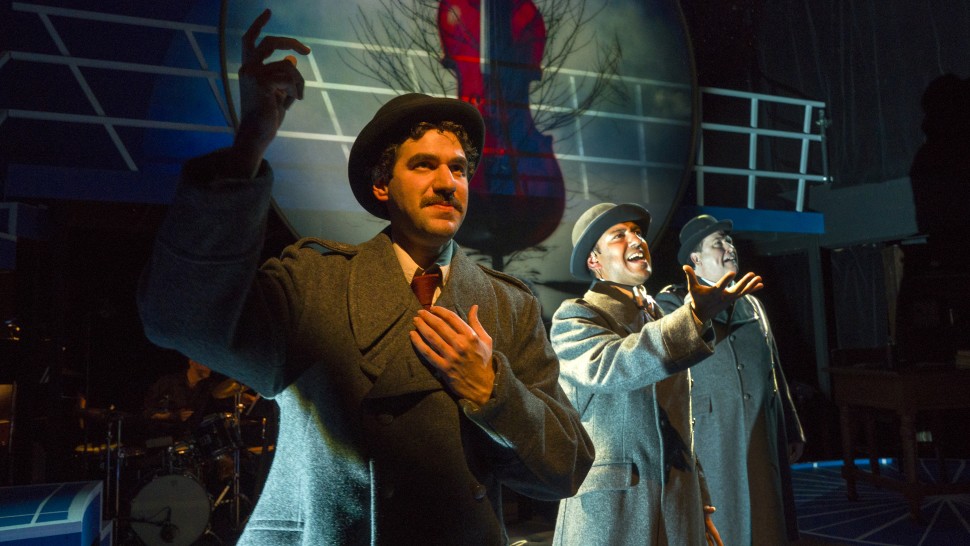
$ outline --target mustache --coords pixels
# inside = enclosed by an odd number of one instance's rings
[[[422,208],[440,204],[447,204],[453,207],[459,212],[464,212],[464,208],[454,193],[446,195],[436,194],[421,199],[420,205]]]

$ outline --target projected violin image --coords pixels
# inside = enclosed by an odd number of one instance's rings
[[[459,98],[477,106],[486,122],[486,142],[481,167],[471,182],[470,191],[476,206],[470,210],[460,237],[468,245],[502,254],[539,243],[548,237],[560,222],[565,204],[565,190],[561,172],[553,151],[551,137],[541,134],[536,127],[529,106],[529,85],[541,77],[541,62],[546,40],[546,29],[541,15],[532,0],[442,0],[438,12],[438,26],[444,51],[443,64],[457,74]]]
[[[395,96],[412,92],[459,98],[476,106],[487,124],[480,166],[469,185],[470,207],[455,240],[486,265],[549,287],[566,281],[571,226],[592,200],[633,201],[649,204],[657,220],[647,238],[656,237],[685,181],[693,134],[693,67],[678,5],[670,0],[608,2],[601,0],[374,0],[359,2],[343,1],[269,5],[275,14],[265,32],[299,39],[314,50],[297,66],[306,80],[306,92],[297,114],[289,115],[270,154],[277,173],[273,194],[279,211],[297,234],[359,243],[381,228],[380,223],[361,210],[342,182],[349,146],[370,112]],[[230,97],[234,86],[236,37],[257,14],[257,6],[228,4],[224,29]]]

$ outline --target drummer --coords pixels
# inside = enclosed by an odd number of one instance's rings
[[[212,408],[208,408],[214,384],[209,367],[188,358],[185,370],[165,375],[158,379],[147,391],[144,401],[145,415],[154,421],[173,424],[186,423],[196,414],[193,425]]]

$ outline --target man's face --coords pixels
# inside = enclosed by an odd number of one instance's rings
[[[189,364],[190,372],[196,374],[196,376],[202,379],[208,378],[211,374],[211,369],[204,365],[196,361],[190,359]]]
[[[463,221],[468,202],[468,163],[459,140],[452,132],[440,132],[433,129],[428,131],[417,140],[409,139],[399,146],[390,181],[385,184],[379,183],[374,186],[374,194],[377,199],[386,203],[395,238],[404,238],[407,242],[430,246],[441,246],[452,238]]]
[[[731,237],[721,231],[710,234],[701,241],[701,251],[692,253],[691,256],[696,274],[715,283],[728,271],[738,273],[738,258],[736,249],[733,244]]]
[[[652,272],[649,249],[639,225],[632,221],[619,223],[606,230],[599,238],[592,253],[587,259],[587,265],[599,279],[630,286],[642,285],[650,276]]]

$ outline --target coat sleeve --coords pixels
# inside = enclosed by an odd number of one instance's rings
[[[555,500],[575,495],[594,460],[593,445],[576,412],[558,384],[559,365],[545,333],[537,300],[530,297],[522,316],[516,317],[515,323],[532,327],[516,328],[517,333],[504,352],[492,352],[497,369],[492,399],[481,407],[462,399],[462,407],[465,414],[489,435],[506,454],[503,460],[494,466],[496,474],[504,484],[521,493],[539,499]]]
[[[222,151],[191,160],[186,164],[172,205],[157,235],[153,252],[141,277],[137,295],[139,311],[147,337],[158,346],[174,349],[226,375],[241,381],[266,396],[272,396],[282,389],[281,370],[284,357],[283,335],[288,311],[271,307],[281,305],[286,301],[272,295],[272,282],[259,282],[256,278],[270,201],[272,173],[265,161],[255,180],[222,179],[217,174],[225,169],[226,153]]]
[[[627,335],[617,333],[602,313],[582,300],[570,300],[563,303],[554,315],[551,333],[552,344],[560,359],[562,376],[567,381],[592,393],[624,392],[648,386],[684,370],[713,353],[713,343],[701,337],[688,306],[682,306],[659,320],[646,323],[640,331]]]

